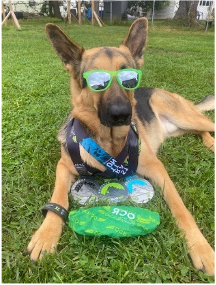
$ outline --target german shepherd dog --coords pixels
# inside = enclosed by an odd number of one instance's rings
[[[116,158],[123,148],[126,142],[131,122],[135,122],[141,141],[141,146],[136,173],[147,178],[162,189],[161,193],[176,220],[177,226],[184,231],[190,256],[194,265],[197,270],[202,270],[210,275],[214,275],[214,251],[201,233],[192,216],[182,201],[162,162],[157,158],[156,154],[160,145],[166,138],[186,133],[191,133],[200,135],[206,147],[214,151],[214,140],[209,133],[214,131],[214,123],[202,114],[203,111],[214,109],[214,101],[213,96],[208,96],[202,101],[196,105],[177,94],[160,89],[140,88],[135,89],[131,82],[128,89],[119,78],[118,72],[139,69],[143,63],[143,55],[147,40],[148,22],[146,18],[139,18],[132,24],[126,37],[120,47],[100,47],[86,50],[73,41],[57,26],[53,24],[46,24],[47,35],[54,49],[71,75],[70,87],[72,96],[72,111],[70,117],[78,120],[88,135],[110,155]],[[68,195],[71,186],[78,174],[67,148],[66,137],[66,131],[69,119],[59,131],[58,139],[61,143],[61,157],[57,165],[55,188],[50,202],[57,204],[67,210],[69,206]],[[61,217],[49,209],[41,226],[35,233],[27,247],[32,261],[35,261],[43,256],[43,251],[54,252],[61,235],[64,223]],[[84,79],[84,74],[89,74],[95,70],[106,71],[110,73],[117,72],[112,77],[107,88],[104,81],[104,86],[96,85],[89,79]],[[80,155],[83,162],[99,171],[103,172],[107,169],[92,156],[80,145]]]

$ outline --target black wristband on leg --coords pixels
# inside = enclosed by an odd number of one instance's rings
[[[64,222],[66,222],[68,218],[68,211],[63,207],[55,203],[48,203],[43,207],[42,212],[42,213],[45,217],[47,212],[47,211],[51,211],[55,213],[62,218]]]

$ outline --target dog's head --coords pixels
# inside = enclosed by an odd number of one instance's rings
[[[77,112],[85,111],[96,112],[101,124],[109,127],[126,125],[130,125],[133,109],[133,98],[134,92],[133,88],[137,82],[134,83],[134,75],[139,77],[135,70],[140,68],[143,63],[143,54],[147,39],[148,23],[147,18],[139,18],[131,26],[127,35],[122,44],[119,48],[115,47],[102,47],[85,50],[80,46],[74,42],[57,26],[53,24],[47,24],[46,27],[47,34],[54,49],[61,59],[65,67],[71,74],[71,83],[72,103]]]

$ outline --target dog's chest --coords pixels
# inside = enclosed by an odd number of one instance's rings
[[[77,171],[81,175],[97,175],[109,178],[125,176],[136,172],[137,167],[138,163],[139,149],[139,142],[138,135],[136,131],[134,126],[131,126],[128,133],[127,140],[123,148],[117,156],[118,157],[114,158],[105,151],[102,147],[89,137],[83,129],[80,123],[77,119],[72,119],[68,125],[66,142],[68,151],[70,155],[72,161]]]

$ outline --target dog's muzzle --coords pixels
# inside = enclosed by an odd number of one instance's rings
[[[110,115],[109,122],[110,120],[110,125],[113,126],[129,125],[131,121],[132,111],[131,105],[128,103],[129,104],[119,105],[113,105],[111,106],[109,112],[110,110]]]
[[[125,125],[129,125],[131,123],[132,113],[132,109],[131,105],[129,101],[123,103],[119,102],[115,104],[111,104],[107,106],[104,108],[100,108],[99,115],[100,120],[102,124],[108,127],[119,126]]]

